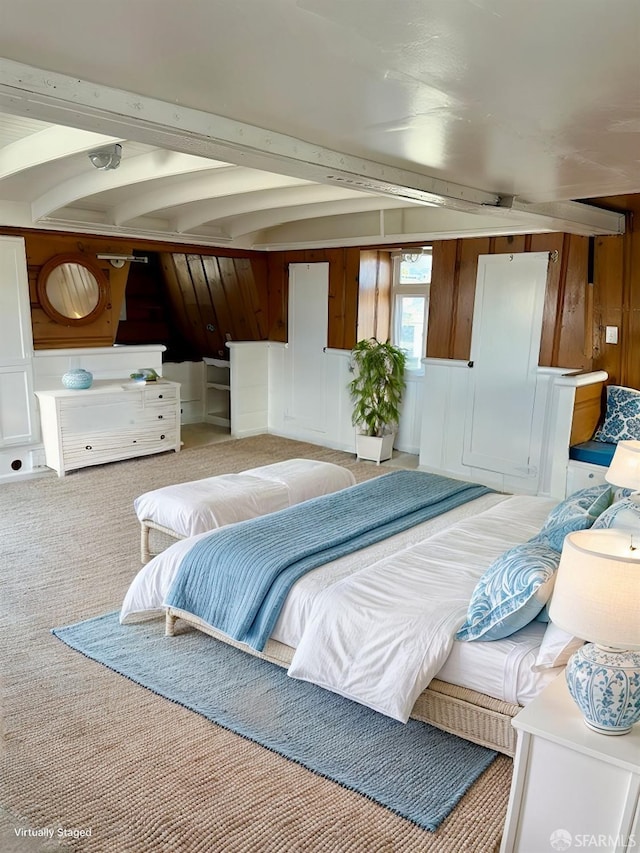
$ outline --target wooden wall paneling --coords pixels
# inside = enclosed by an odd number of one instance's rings
[[[527,239],[528,235],[510,235],[508,236],[500,236],[492,238],[491,243],[490,253],[500,254],[507,253],[518,253],[527,251]]]
[[[603,408],[603,382],[582,386],[575,388],[574,407],[569,446],[591,439],[600,420]]]
[[[490,238],[463,239],[458,241],[456,262],[458,273],[453,295],[454,300],[452,323],[451,358],[463,360],[468,360],[470,356],[472,327],[478,264],[478,257],[490,252]]]
[[[265,256],[248,259],[239,259],[238,273],[241,279],[245,282],[254,307],[254,315],[256,327],[256,335],[255,340],[266,340],[268,336],[268,300],[267,277],[267,264]]]
[[[451,358],[453,350],[452,344],[453,340],[452,319],[454,315],[455,293],[458,272],[457,263],[458,241],[454,240],[435,241],[432,248],[432,277],[430,293],[430,305],[428,322],[427,345],[427,356],[434,358]]]
[[[548,270],[539,358],[539,365],[544,366],[554,366],[559,346],[562,293],[561,280],[563,276],[563,264],[567,261],[564,252],[564,235],[560,233],[531,235],[530,252],[539,252],[558,253],[556,262],[550,261]]]
[[[260,286],[254,275],[253,263],[247,258],[234,258],[233,265],[236,277],[236,286],[241,294],[244,307],[244,314],[249,336],[246,340],[255,341],[265,340],[266,334],[266,318]]]
[[[110,346],[114,343],[129,270],[129,264],[118,270],[111,266],[108,261],[96,259],[97,254],[118,252],[128,254],[132,252],[131,244],[115,244],[109,239],[48,232],[18,231],[14,229],[11,233],[18,233],[24,237],[29,281],[34,349],[53,348],[63,348],[75,346]],[[109,291],[106,309],[95,322],[79,326],[68,326],[56,323],[47,316],[40,306],[37,293],[36,284],[41,267],[56,255],[76,255],[85,258],[87,262],[103,271],[108,283]]]
[[[181,328],[182,333],[193,345],[198,351],[206,351],[208,344],[203,326],[200,320],[200,313],[194,289],[192,283],[187,255],[176,253],[161,255],[161,262],[164,274],[168,297],[173,309],[175,321]]]
[[[587,356],[585,343],[587,310],[590,298],[588,281],[588,238],[577,235],[566,235],[564,242],[566,261],[562,263],[562,272],[564,276],[561,289],[562,294],[560,311],[556,322],[559,332],[557,339],[557,348],[554,352],[553,366],[562,367],[578,368],[586,370],[591,368],[591,358]]]
[[[380,341],[385,341],[391,338],[391,301],[392,279],[392,264],[390,252],[382,250],[378,252],[376,298],[377,302],[375,336]]]
[[[251,340],[251,325],[249,321],[247,307],[245,301],[245,296],[239,284],[234,259],[218,257],[222,285],[228,306],[232,324],[232,336],[235,341]]]
[[[603,369],[609,374],[608,384],[624,384],[622,365],[623,284],[625,272],[624,254],[625,246],[625,238],[621,236],[603,237],[596,237],[594,251],[593,325],[593,357],[592,366],[594,370]],[[618,345],[605,343],[605,330],[607,325],[619,327],[619,341]]]
[[[227,354],[224,348],[227,334],[232,335],[233,323],[225,293],[219,266],[218,257],[214,256],[202,256],[202,264],[207,281],[209,291],[215,310],[217,321],[217,336],[215,341],[216,346],[209,351],[202,354],[213,357],[223,357]]]
[[[627,247],[625,258],[626,275],[629,285],[629,307],[628,322],[622,344],[624,372],[623,377],[625,386],[640,389],[640,359],[639,355],[640,343],[640,214],[628,215],[629,229],[625,240]]]
[[[283,252],[269,253],[267,260],[267,287],[268,309],[268,339],[274,341],[287,342],[288,281],[288,269]]]
[[[345,249],[344,262],[344,325],[343,338],[341,348],[351,350],[357,341],[357,331],[359,311],[358,301],[360,264],[360,250],[355,248]]]
[[[378,254],[377,250],[365,250],[360,253],[359,274],[357,341],[367,339],[375,336],[377,325],[377,310]]]
[[[209,285],[208,276],[203,263],[203,256],[195,255],[187,255],[187,263],[195,297],[195,301],[198,307],[200,328],[199,340],[205,341],[204,348],[200,347],[202,355],[214,356],[224,352],[224,339],[220,328],[214,300]],[[188,280],[183,284],[188,287]]]
[[[344,249],[338,249],[327,252],[329,264],[327,347],[340,349],[344,347],[346,311],[346,285],[345,270],[346,258]]]
[[[236,258],[232,259],[219,259],[225,293],[230,310],[235,340],[261,340],[260,318],[261,310],[261,303],[255,285],[251,265],[248,259]]]

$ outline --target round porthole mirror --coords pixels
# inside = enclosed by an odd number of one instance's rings
[[[37,285],[40,304],[47,315],[56,322],[64,325],[85,324],[95,321],[105,308],[107,300],[107,281],[101,270],[90,265],[84,258],[80,259],[73,256],[59,256],[50,260],[41,269]]]

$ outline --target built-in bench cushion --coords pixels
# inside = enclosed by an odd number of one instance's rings
[[[569,454],[570,459],[587,463],[608,467],[611,463],[617,444],[607,442],[590,440],[570,447]]]

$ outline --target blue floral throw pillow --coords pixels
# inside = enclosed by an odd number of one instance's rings
[[[456,635],[456,639],[466,641],[480,640],[485,641],[503,639],[531,622],[542,609],[550,598],[560,557],[559,553],[551,548],[540,536],[506,551],[489,567],[476,586],[469,605],[466,619]]]
[[[640,440],[640,391],[625,387],[612,385],[607,387],[605,420],[602,426],[595,433],[594,440],[603,442],[616,443],[623,440]]]
[[[625,498],[614,503],[597,518],[592,529],[611,528],[617,528],[640,534],[640,507],[629,498]]]
[[[610,506],[613,499],[613,491],[611,487],[605,484],[595,486],[580,490],[571,495],[551,510],[540,531],[539,536],[545,539],[550,547],[559,552],[562,550],[564,539],[568,533],[589,528],[593,525],[596,519]]]

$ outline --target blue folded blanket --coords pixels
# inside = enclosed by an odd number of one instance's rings
[[[305,573],[323,564],[382,540],[491,491],[487,487],[423,472],[400,470],[356,485],[335,493],[310,500],[275,513],[219,529],[195,543],[182,561],[165,602],[170,606],[189,612],[231,637],[261,651],[270,635],[291,586]]]

